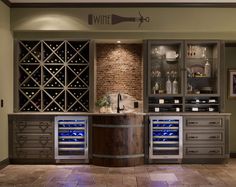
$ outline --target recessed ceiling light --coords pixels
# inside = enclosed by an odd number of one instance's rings
[[[118,40],[117,43],[121,43],[122,42]]]

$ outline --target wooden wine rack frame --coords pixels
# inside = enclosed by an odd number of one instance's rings
[[[66,40],[60,41],[47,41],[43,40],[37,41],[29,41],[23,40],[17,42],[17,52],[16,56],[17,66],[17,76],[16,80],[17,88],[16,112],[89,112],[89,52],[90,41],[86,40],[80,41],[70,41]]]

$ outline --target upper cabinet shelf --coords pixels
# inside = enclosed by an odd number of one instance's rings
[[[186,68],[185,78],[186,82],[185,83],[186,87],[185,94],[219,94],[219,74],[220,64],[219,66],[220,60],[220,43],[216,41],[185,41],[185,70]]]
[[[183,43],[179,42],[149,42],[148,45],[148,49],[149,73],[151,77],[149,77],[149,94],[161,94],[159,95],[167,94],[169,95],[174,94],[178,94],[182,93],[182,79],[181,70],[183,51],[182,52],[183,47]]]

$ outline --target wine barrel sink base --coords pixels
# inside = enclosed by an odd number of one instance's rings
[[[93,157],[93,159],[92,164],[95,165],[99,166],[114,167],[128,167],[142,165],[144,164],[144,157],[136,158],[124,158],[122,159],[118,158],[120,159],[108,158],[97,158]]]
[[[94,165],[116,167],[120,167],[135,166],[144,164],[144,134],[143,115],[124,115],[104,116],[93,116],[92,129],[92,162]]]

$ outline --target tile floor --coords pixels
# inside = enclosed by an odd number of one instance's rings
[[[90,165],[10,165],[0,171],[0,187],[223,187],[225,186],[236,187],[236,159],[231,159],[229,163],[220,165],[216,164],[188,164],[148,165],[139,166],[135,167],[117,168],[102,167]]]

